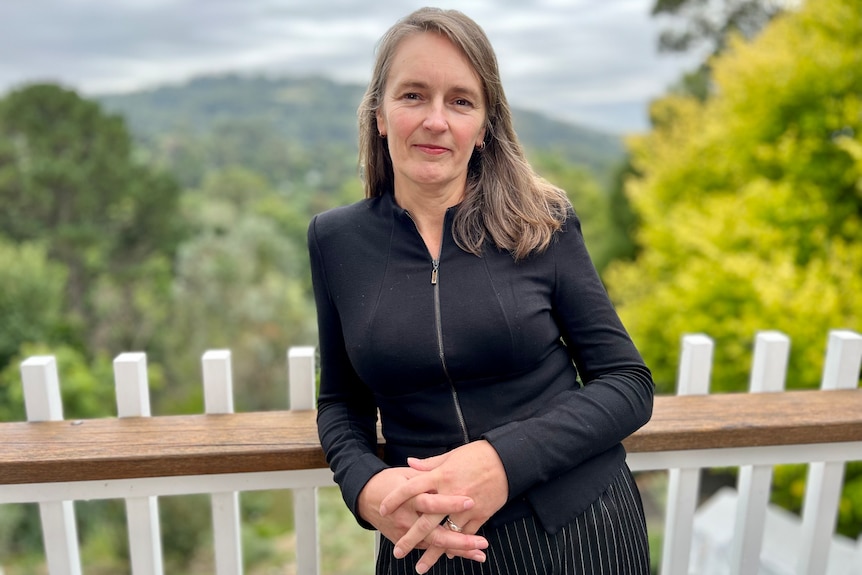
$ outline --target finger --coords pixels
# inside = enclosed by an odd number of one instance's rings
[[[486,562],[486,554],[481,550],[476,549],[468,550],[447,550],[446,551],[447,558],[452,559],[455,557],[459,557],[470,560],[480,562]]]
[[[447,550],[443,550],[436,547],[431,547],[420,558],[416,566],[416,571],[421,574],[427,572],[439,559],[445,551],[448,558],[451,559],[457,556],[466,559],[476,561],[482,563],[486,562],[486,554],[479,550],[473,550],[467,551],[461,550],[457,551]]]
[[[484,537],[476,535],[455,532],[438,525],[435,529],[425,535],[423,539],[416,539],[421,536],[424,529],[410,529],[395,545],[397,559],[404,556],[412,549],[426,546],[427,548],[438,547],[452,553],[469,558],[472,558],[465,554],[477,550],[487,549],[489,544]]]
[[[445,553],[448,559],[452,559],[455,557],[459,557],[480,562],[484,562],[486,559],[486,555],[482,550],[478,549],[460,550],[446,549]]]
[[[474,500],[466,496],[458,495],[426,494],[423,493],[416,496],[413,501],[413,509],[420,513],[424,513],[450,515],[471,509],[475,506]]]
[[[443,555],[444,551],[443,549],[435,547],[431,547],[423,553],[416,565],[416,572],[421,575],[427,572],[439,559]]]
[[[429,535],[439,527],[439,523],[443,520],[444,515],[423,514],[419,516],[413,524],[408,530],[395,544],[393,555],[399,559],[404,557]],[[434,540],[428,541],[429,545],[434,545]]]
[[[408,466],[416,470],[425,471],[429,471],[441,465],[448,457],[450,453],[445,453],[440,455],[422,459],[408,456],[407,461]]]
[[[426,475],[420,475],[405,482],[388,494],[381,502],[379,512],[381,516],[385,516],[395,510],[407,501],[420,494],[436,492],[436,486],[434,480]]]

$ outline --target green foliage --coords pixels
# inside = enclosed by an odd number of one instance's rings
[[[681,335],[700,331],[714,337],[713,391],[746,390],[753,340],[758,330],[777,329],[789,335],[792,342],[788,387],[816,387],[820,381],[829,329],[862,329],[862,105],[862,25],[855,0],[823,0],[777,18],[751,44],[736,38],[727,53],[713,60],[716,93],[706,101],[671,94],[653,105],[653,131],[629,142],[636,174],[629,179],[627,191],[641,223],[638,240],[642,250],[634,262],[615,262],[605,276],[620,313],[653,371],[659,391],[673,391]],[[785,504],[799,500],[798,480],[779,476],[777,496]],[[857,516],[842,511],[841,530],[858,533],[862,525]],[[858,480],[849,474],[845,501],[857,500]]]
[[[61,381],[60,389],[63,407],[63,414],[66,419],[82,419],[107,416],[116,413],[112,362],[105,355],[97,355],[90,359],[78,350],[62,344],[24,343],[19,352],[0,373],[0,398],[4,398],[0,405],[0,421],[25,421],[23,387],[21,381],[20,364],[28,357],[51,355],[55,358],[59,377]],[[149,375],[152,384],[156,387],[160,386],[158,366],[150,366]]]
[[[669,19],[673,24],[666,24],[660,34],[659,49],[663,51],[676,52],[692,51],[706,46],[706,52],[711,56],[722,54],[727,50],[732,37],[738,35],[751,40],[773,19],[784,11],[787,3],[782,0],[655,0],[652,11],[652,15]],[[712,82],[710,61],[708,57],[695,69],[684,74],[670,91],[704,100],[710,96],[714,87]]]
[[[633,163],[642,176],[630,179],[628,191],[643,225],[638,238],[644,249],[636,263],[616,265],[608,279],[623,315],[654,369],[661,390],[671,391],[676,361],[666,350],[677,348],[682,333],[704,330],[716,339],[715,389],[744,389],[747,379],[751,341],[757,329],[781,329],[794,341],[789,384],[810,387],[818,384],[827,329],[859,328],[862,305],[862,248],[857,241],[862,234],[862,156],[853,156],[862,135],[862,55],[858,50],[861,21],[851,17],[852,3],[833,0],[778,20],[751,44],[736,42],[732,51],[714,62],[719,95],[705,103],[674,95],[654,104],[655,128],[649,135],[631,140]]]
[[[313,340],[313,309],[307,284],[307,258],[303,246],[286,234],[294,234],[298,217],[289,203],[257,176],[242,169],[236,168],[211,175],[201,189],[187,192],[183,198],[182,213],[194,236],[180,246],[175,265],[170,340],[174,348],[200,356],[206,349],[229,348],[234,354],[233,368],[237,385],[237,409],[246,410],[285,407],[286,348]],[[194,377],[199,370],[197,361],[184,370],[173,363],[175,377],[181,380]]]
[[[771,0],[655,0],[652,11],[653,15],[674,17],[680,25],[676,27],[668,26],[661,33],[659,46],[661,50],[681,52],[691,50],[702,44],[707,44],[714,55],[725,51],[729,36],[736,33],[751,39],[773,18],[783,10],[784,2]]]
[[[611,208],[608,196],[601,191],[594,178],[584,169],[569,163],[557,154],[537,153],[531,155],[530,160],[536,172],[553,184],[565,190],[581,222],[585,241],[597,269],[601,270],[607,265],[613,247],[611,243],[614,239],[614,233],[609,230],[611,223]]]
[[[47,260],[45,251],[41,246],[31,243],[14,244],[0,237],[0,283],[0,334],[0,368],[1,370],[18,351],[22,342],[48,342],[56,339],[58,327],[61,320],[62,292],[65,277],[64,268]],[[0,405],[5,403],[0,391]]]
[[[75,92],[52,85],[31,85],[9,93],[0,103],[0,202],[5,207],[0,213],[0,234],[15,242],[37,241],[44,245],[48,256],[66,269],[64,309],[68,328],[82,338],[82,349],[117,352],[143,343],[136,328],[139,319],[143,324],[151,309],[140,310],[133,284],[148,277],[150,258],[170,256],[182,234],[174,213],[179,190],[173,180],[133,161],[131,143],[122,118],[104,114],[96,103],[80,98]],[[99,284],[109,283],[123,301],[124,314],[129,313],[132,322],[124,322],[118,317],[101,317]],[[115,324],[109,338],[89,328],[101,319]],[[121,325],[132,329],[122,333]]]

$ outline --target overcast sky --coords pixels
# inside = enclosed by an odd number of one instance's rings
[[[321,74],[343,81],[367,83],[376,41],[395,20],[429,1],[391,0],[1,0],[0,5],[0,93],[33,81],[58,81],[86,95],[129,91],[182,81],[196,75],[227,72],[260,72],[297,75]],[[511,104],[612,132],[623,133],[646,129],[646,105],[695,63],[696,59],[657,53],[658,24],[649,14],[653,0],[440,0],[434,5],[458,8],[476,20],[485,29],[497,52],[506,91]]]

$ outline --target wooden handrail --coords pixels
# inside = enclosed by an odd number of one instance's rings
[[[177,476],[326,468],[317,435],[314,411],[273,411],[249,413],[97,419],[70,421],[0,423],[0,485]],[[697,396],[658,396],[651,421],[624,442],[631,453],[679,450],[807,444],[862,441],[862,389],[838,391],[797,391],[763,394],[738,393]]]

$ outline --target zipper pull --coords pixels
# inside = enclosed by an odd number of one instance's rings
[[[437,282],[439,265],[439,260],[435,259],[436,260],[432,260],[432,267],[431,284],[436,286]]]

